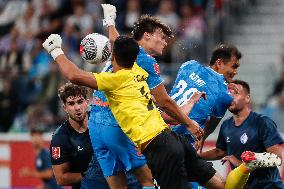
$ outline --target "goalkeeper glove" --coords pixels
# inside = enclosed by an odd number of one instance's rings
[[[62,40],[60,36],[61,35],[55,34],[51,34],[45,41],[42,45],[47,52],[51,55],[54,60],[60,55],[65,53],[63,51],[61,48]]]
[[[101,5],[103,9],[104,17],[103,22],[103,26],[107,27],[111,26],[115,26],[116,12],[116,7],[110,4],[101,4]]]

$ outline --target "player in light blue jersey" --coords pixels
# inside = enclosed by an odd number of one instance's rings
[[[89,126],[91,141],[101,167],[111,189],[112,188],[126,188],[125,171],[132,171],[143,186],[153,186],[151,173],[146,163],[145,157],[138,151],[136,147],[122,131],[112,114],[105,96],[103,92],[95,91],[94,94],[94,102],[91,109],[91,113],[89,121]],[[166,38],[171,36],[171,31],[168,26],[165,25],[155,18],[148,16],[142,16],[134,26],[133,34],[134,38],[140,45],[140,50],[136,61],[138,65],[148,72],[149,75],[146,81],[151,90],[151,94],[155,96],[158,104],[167,112],[181,122],[183,122],[192,133],[198,138],[202,137],[203,132],[201,128],[190,120],[179,108],[175,102],[170,97],[167,93],[159,74],[159,67],[156,60],[151,56],[152,54],[161,55],[163,50],[166,45]],[[108,28],[110,41],[113,42],[119,35],[114,26],[115,12],[115,6],[103,4],[102,6],[104,10],[104,23]],[[107,64],[103,71],[112,71],[111,65]]]
[[[231,104],[232,98],[228,90],[228,84],[232,81],[233,77],[237,74],[237,70],[240,64],[239,61],[241,54],[235,46],[227,44],[223,44],[216,47],[212,54],[212,55],[209,67],[205,66],[194,60],[188,61],[181,65],[173,87],[170,93],[170,95],[180,106],[187,102],[195,91],[204,91],[206,94],[206,100],[202,99],[196,104],[194,106],[188,116],[199,124],[205,131],[205,138],[212,133],[225,113],[230,104]],[[184,128],[181,124],[172,128],[178,133],[187,135],[191,140],[194,140]]]
[[[218,124],[225,114],[232,101],[232,97],[229,92],[228,87],[228,83],[232,81],[233,77],[237,74],[237,70],[240,64],[239,61],[241,54],[235,46],[227,44],[223,44],[216,47],[212,54],[212,55],[209,67],[205,66],[194,60],[188,61],[181,65],[173,87],[170,93],[170,95],[177,103],[180,106],[187,102],[196,91],[204,91],[206,94],[206,100],[201,98],[198,103],[195,104],[188,115],[191,119],[197,122],[205,131],[203,142],[215,129]],[[192,144],[195,140],[182,124],[171,127],[174,131],[187,137]],[[198,148],[203,145],[198,142],[194,144]]]

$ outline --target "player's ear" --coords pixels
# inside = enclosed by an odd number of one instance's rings
[[[247,94],[245,99],[246,103],[250,103],[250,94]]]
[[[220,69],[221,68],[223,63],[222,59],[218,58],[215,63],[218,69]]]

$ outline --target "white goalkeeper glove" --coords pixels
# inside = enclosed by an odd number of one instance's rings
[[[116,12],[116,7],[110,4],[101,4],[101,5],[103,9],[104,17],[103,22],[103,26],[107,27],[111,26],[115,26]]]
[[[51,55],[54,60],[60,55],[65,53],[63,51],[61,48],[62,40],[60,36],[61,35],[55,34],[51,34],[45,41],[42,45],[47,52]]]

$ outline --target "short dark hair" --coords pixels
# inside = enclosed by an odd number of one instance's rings
[[[88,93],[89,93],[89,89],[87,87],[74,84],[70,82],[67,82],[58,89],[58,95],[61,100],[64,104],[66,103],[66,99],[71,96],[74,97],[81,96],[85,99],[87,99]]]
[[[38,134],[42,135],[44,132],[43,128],[39,127],[34,127],[36,126],[30,128],[30,135]]]
[[[218,59],[222,59],[224,62],[225,63],[230,60],[234,55],[238,60],[241,59],[242,55],[240,51],[234,45],[228,44],[221,44],[217,46],[213,51],[210,62],[210,65],[214,65],[215,63]]]
[[[141,40],[145,32],[152,33],[154,33],[156,29],[162,29],[163,33],[168,37],[172,37],[173,35],[171,30],[170,27],[163,23],[158,19],[149,15],[142,15],[137,22],[134,23],[133,31],[132,32],[133,38],[137,41]]]
[[[131,37],[125,36],[119,36],[115,41],[113,47],[113,55],[118,65],[125,68],[131,68],[133,65],[136,59],[139,52],[139,46],[137,42]]]
[[[250,93],[250,87],[248,83],[242,80],[235,79],[237,80],[233,80],[232,83],[240,85],[246,90],[249,95]]]

